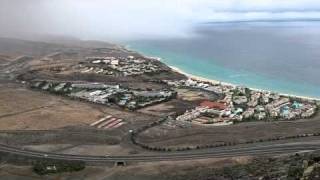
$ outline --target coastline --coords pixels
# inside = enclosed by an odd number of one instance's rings
[[[191,79],[194,79],[200,81],[209,82],[215,84],[220,84],[222,85],[236,87],[237,85],[230,83],[220,81],[207,78],[190,74],[186,72],[185,72],[177,67],[168,65],[172,70],[176,72],[184,75]],[[289,97],[298,98],[302,99],[311,100],[320,101],[320,98],[316,98],[305,96],[294,95],[290,94],[282,93],[278,93],[279,95]],[[255,88],[247,87],[248,88],[255,91],[264,92],[274,92],[272,91],[260,89]]]
[[[189,78],[194,79],[200,81],[209,82],[215,84],[219,84],[227,86],[231,86],[233,87],[237,86],[237,85],[230,83],[216,80],[199,76],[188,73],[175,66],[172,66],[160,60],[163,58],[151,56],[146,55],[139,51],[132,49],[131,49],[129,45],[124,45],[123,48],[132,52],[135,52],[146,58],[154,59],[157,60],[166,65],[174,71],[178,73],[182,74],[188,77]],[[273,91],[255,88],[244,86],[252,90],[262,92],[273,92],[277,93],[282,96],[297,98],[309,100],[319,101],[320,103],[320,98],[311,97],[307,96],[297,95],[292,94],[284,93]]]

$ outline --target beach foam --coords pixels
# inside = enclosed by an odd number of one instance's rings
[[[183,74],[189,78],[192,79],[200,81],[209,82],[215,84],[219,84],[223,85],[236,87],[238,85],[235,85],[231,83],[223,82],[211,79],[210,79],[203,77],[194,75],[187,73],[180,69],[174,66],[169,66],[172,70],[177,72]],[[305,99],[310,100],[315,100],[320,101],[320,98],[315,98],[306,96],[302,96],[289,94],[283,93],[279,93],[279,95],[290,97],[297,98]],[[247,87],[250,89],[255,91],[264,92],[273,92],[271,91],[260,89]]]

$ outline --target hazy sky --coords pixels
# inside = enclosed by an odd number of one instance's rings
[[[183,36],[192,30],[194,24],[205,22],[264,19],[280,19],[313,18],[320,18],[320,0],[0,0],[0,36],[22,36],[25,34],[48,34],[72,36],[78,37],[84,39],[122,39],[148,37]]]

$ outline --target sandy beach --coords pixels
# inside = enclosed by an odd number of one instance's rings
[[[203,77],[191,74],[188,73],[175,66],[171,66],[165,63],[168,66],[174,71],[179,72],[177,73],[183,74],[189,78],[201,81],[208,82],[215,84],[219,84],[227,86],[233,86],[233,87],[237,86],[237,85],[230,83],[220,81]],[[312,100],[320,101],[320,98],[309,97],[307,96],[296,95],[284,93],[276,92],[277,93],[280,95],[288,97],[299,98],[301,99]],[[131,49],[130,48],[129,46],[125,46],[124,48],[134,52],[136,52],[142,55],[143,57],[148,58],[154,59],[160,61],[164,63],[164,62],[160,60],[163,58],[157,57],[147,56],[145,55],[141,52]],[[274,91],[265,90],[256,88],[248,87],[250,89],[255,91],[264,92],[272,92]]]
[[[169,66],[172,70],[182,74],[186,75],[188,78],[193,79],[200,81],[209,82],[215,84],[219,84],[229,86],[234,86],[232,87],[238,86],[230,83],[224,82],[223,82],[211,79],[210,79],[203,77],[194,75],[187,73],[180,69],[174,66]],[[279,93],[280,95],[289,97],[305,99],[309,100],[313,100],[320,101],[320,99],[318,98],[309,97],[305,96],[301,96],[289,94],[283,93]],[[271,92],[271,91],[260,89],[247,87],[250,89],[255,91],[264,92]]]

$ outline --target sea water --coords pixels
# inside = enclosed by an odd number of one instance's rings
[[[192,33],[190,37],[157,39],[143,39],[127,42],[128,47],[149,56],[153,56],[160,57],[163,62],[171,66],[174,66],[190,74],[239,85],[243,85],[254,88],[274,91],[282,93],[320,98],[320,23],[316,22],[276,22],[250,23],[247,22],[243,23],[208,23],[195,25]]]

